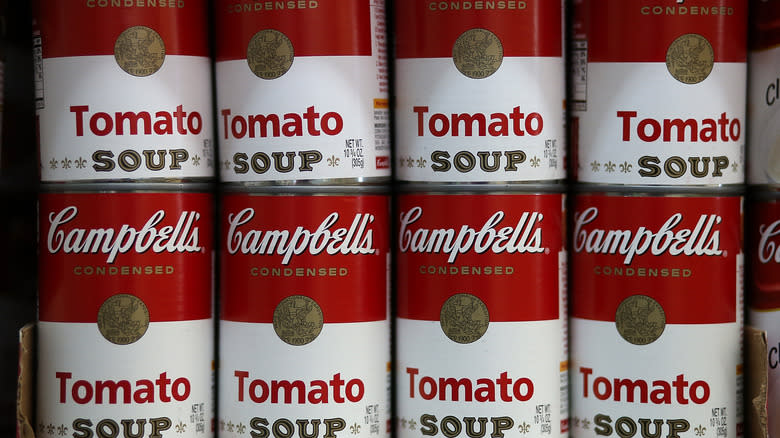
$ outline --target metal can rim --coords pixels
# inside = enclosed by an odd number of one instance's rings
[[[562,183],[558,184],[526,184],[522,185],[510,184],[475,184],[471,183],[459,184],[405,184],[398,187],[398,195],[419,194],[446,194],[457,195],[480,194],[527,194],[566,193],[567,189],[566,185]]]
[[[660,185],[645,186],[631,185],[586,184],[585,184],[576,184],[571,186],[572,194],[580,194],[595,193],[618,196],[636,196],[640,197],[651,196],[667,197],[672,196],[686,197],[697,196],[710,196],[714,197],[727,196],[743,196],[746,192],[744,184],[714,186],[682,186]]]
[[[81,193],[139,193],[143,192],[154,193],[192,193],[205,192],[212,193],[214,189],[214,184],[207,182],[174,182],[140,183],[136,182],[130,183],[111,182],[98,184],[92,183],[41,183],[39,186],[39,192],[50,194]]]
[[[220,184],[219,193],[224,194],[270,195],[285,196],[283,195],[298,196],[311,196],[366,195],[388,195],[392,193],[392,186],[388,184],[382,185],[268,185],[261,185],[239,183],[235,184]]]

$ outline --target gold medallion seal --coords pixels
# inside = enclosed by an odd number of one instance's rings
[[[274,310],[273,319],[273,326],[276,333],[282,341],[290,345],[299,346],[305,345],[313,341],[320,333],[324,324],[323,313],[317,302],[309,297],[300,295],[294,295],[286,298],[281,301]]]
[[[162,37],[154,30],[148,27],[142,26],[134,26],[127,29],[120,34],[115,43],[114,50],[115,59],[120,68],[129,74],[138,77],[142,77],[149,76],[155,73],[162,67],[166,55],[165,46]]]
[[[481,338],[486,333],[489,323],[489,315],[487,307],[482,300],[473,295],[463,293],[454,295],[447,299],[442,306],[440,314],[440,322],[442,330],[449,339],[460,344],[466,344],[474,342]]]
[[[661,336],[664,331],[666,323],[665,313],[661,305],[652,298],[644,295],[633,295],[623,300],[618,307],[616,312],[615,319],[616,327],[620,335],[627,341],[635,345],[646,345],[655,341]]]
[[[712,46],[707,39],[700,35],[696,34],[684,34],[673,41],[667,49],[666,60],[667,69],[672,76],[680,82],[687,84],[696,84],[705,80],[712,71],[714,63],[714,54]]]
[[[473,79],[480,79],[488,77],[495,73],[502,64],[503,56],[503,47],[499,38],[494,33],[485,29],[478,28],[465,31],[458,37],[453,46],[452,55],[455,66],[463,75]]]
[[[126,294],[117,294],[106,299],[98,310],[97,324],[100,332],[105,339],[112,343],[119,345],[126,345],[134,343],[144,336],[149,326],[150,320],[149,310],[143,301],[134,295]]]
[[[251,39],[247,48],[247,60],[249,67],[254,74],[260,78],[270,80],[278,78],[285,74],[292,66],[294,58],[294,53],[293,46],[289,38],[281,32],[271,29],[266,29],[256,33]]]

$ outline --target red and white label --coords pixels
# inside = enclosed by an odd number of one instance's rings
[[[736,196],[712,197],[654,197],[584,194],[576,197],[572,233],[571,357],[576,366],[572,371],[573,434],[578,437],[617,436],[634,426],[638,428],[650,426],[678,436],[719,436],[740,436],[742,428],[742,356],[741,339],[743,302],[742,199]],[[618,329],[617,319],[631,327],[622,334]],[[629,303],[638,296],[643,296],[641,303],[632,307]],[[622,303],[632,309],[618,312]],[[648,305],[648,298],[654,300],[658,307]],[[633,336],[655,338],[640,341]]]
[[[216,6],[217,36],[216,67],[219,141],[224,154],[221,177],[223,181],[268,181],[376,177],[390,177],[390,154],[387,51],[384,0],[254,2],[250,3],[233,0],[218,0]],[[254,74],[247,59],[248,47],[256,34],[267,29],[283,34],[289,42],[293,55],[289,70],[274,79],[260,78]]]
[[[396,26],[396,143],[398,152],[395,163],[399,179],[407,181],[517,181],[561,179],[565,177],[566,146],[564,137],[565,87],[563,51],[563,7],[562,2],[520,1],[397,2],[395,6]],[[487,77],[472,78],[460,72],[453,57],[454,46],[461,35],[472,29],[483,29],[492,33],[501,44],[500,67]],[[490,64],[492,54],[482,53],[482,48],[475,46],[469,62]]]
[[[109,297],[117,293],[131,293],[146,303],[152,321],[184,321],[211,317],[212,275],[212,197],[205,193],[106,193],[66,194],[44,193],[39,196],[40,212],[39,265],[40,269],[39,316],[40,321],[95,323],[99,306]]]
[[[500,194],[478,195],[404,194],[399,197],[399,212],[397,252],[397,372],[395,393],[398,401],[399,436],[448,436],[454,430],[487,431],[518,437],[527,432],[563,436],[568,428],[566,325],[566,258],[564,234],[564,196],[560,194]],[[477,298],[486,306],[489,321],[484,335],[467,343],[454,342],[441,327],[442,310],[448,300],[456,294],[467,294]],[[464,299],[460,324],[466,327],[483,320]],[[531,351],[534,361],[523,360]]]
[[[390,351],[389,290],[389,197],[382,195],[284,196],[235,193],[225,195],[222,202],[221,273],[221,359],[219,400],[224,409],[220,423],[244,424],[249,432],[261,434],[275,430],[316,430],[338,434],[350,429],[357,436],[388,436]],[[282,301],[292,296],[304,296],[316,303],[322,314],[322,328],[318,335],[304,345],[291,345],[275,332],[275,312]],[[230,431],[220,427],[220,434],[228,437]]]
[[[183,436],[197,436],[210,431],[213,418],[212,389],[213,379],[212,258],[212,197],[204,193],[45,193],[40,195],[39,279],[38,370],[37,410],[42,435],[50,428],[79,436],[97,436],[123,430],[149,435],[170,433],[178,429]],[[140,339],[126,345],[118,344],[103,335],[99,317],[103,303],[118,294],[132,295],[141,301],[147,310],[148,325]],[[123,327],[144,322],[129,314],[130,321],[110,321]]]
[[[780,24],[780,2],[776,0],[766,1],[755,0],[750,2],[751,11],[749,60],[750,64],[748,87],[749,128],[750,130],[748,155],[750,159],[748,163],[748,184],[776,184],[780,182]]]
[[[150,310],[150,319],[154,322],[184,321],[211,318],[212,272],[212,197],[205,193],[44,193],[39,196],[39,265],[40,269],[39,316],[40,321],[95,323],[100,305],[115,293],[130,293],[141,299]]]
[[[780,436],[780,376],[780,199],[756,200],[750,203],[750,221],[748,225],[750,271],[748,304],[749,302],[749,324],[767,332],[767,359],[768,381],[767,398],[768,428],[770,437]]]
[[[637,2],[577,0],[575,4],[573,32],[571,83],[573,92],[572,149],[575,156],[575,175],[580,182],[653,185],[734,184],[744,182],[744,152],[746,131],[744,86],[746,79],[747,1],[717,0],[697,5],[670,0],[645,0]],[[653,38],[648,38],[636,29],[653,29]]]
[[[198,178],[213,177],[216,165],[214,156],[210,65],[206,27],[207,7],[204,1],[179,0],[129,1],[68,0],[54,5],[39,1],[35,3],[34,36],[35,84],[42,181],[57,181],[129,179]],[[122,32],[134,26],[151,28],[161,39],[161,43],[150,36],[137,46],[127,48],[139,64],[147,60],[150,51],[162,50],[158,55],[164,57],[158,71],[146,76],[136,76],[125,71],[115,57],[115,45],[120,46]]]
[[[750,221],[748,230],[751,247],[750,254],[751,271],[750,284],[750,307],[755,309],[764,310],[780,309],[780,257],[780,200],[756,200],[751,202]]]

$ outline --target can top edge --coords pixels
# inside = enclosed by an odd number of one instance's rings
[[[424,184],[417,183],[413,184],[406,184],[398,186],[398,193],[403,194],[426,193],[459,194],[501,194],[562,193],[566,192],[567,187],[564,183],[528,184],[500,184],[496,183],[484,184],[459,184],[455,183],[451,184]]]
[[[780,200],[780,186],[753,186],[748,188],[748,195],[750,199],[763,200]]]
[[[335,195],[352,194],[356,195],[367,194],[390,194],[392,187],[389,185],[327,185],[277,186],[263,185],[229,184],[229,185],[219,185],[219,192],[227,194],[237,193],[257,195]]]
[[[709,196],[739,196],[746,194],[746,188],[743,184],[733,185],[707,186],[679,186],[659,185],[655,186],[617,185],[585,184],[571,185],[572,192],[575,194],[598,193],[605,194],[612,194],[626,196],[694,196],[698,195]]]
[[[109,183],[43,183],[39,184],[38,188],[41,193],[108,193],[112,192],[123,193],[148,192],[163,192],[167,193],[184,192],[213,192],[215,188],[214,183],[204,182],[156,182],[152,183],[144,182],[111,182]]]

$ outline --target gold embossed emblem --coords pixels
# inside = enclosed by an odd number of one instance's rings
[[[481,338],[487,330],[489,323],[489,315],[487,307],[482,300],[473,295],[464,293],[454,295],[447,299],[442,306],[440,314],[440,321],[441,327],[446,336],[453,341],[462,344],[466,344],[474,342]]]
[[[453,46],[452,55],[455,66],[463,75],[473,79],[480,79],[488,77],[495,73],[501,65],[503,60],[503,47],[499,38],[489,30],[477,28],[465,31],[458,37]]]
[[[684,34],[673,41],[667,49],[666,60],[667,69],[672,76],[677,80],[686,84],[696,84],[705,80],[712,71],[714,63],[714,54],[712,46],[707,39],[700,35],[696,34]]]
[[[646,345],[655,341],[661,336],[664,331],[666,323],[665,313],[662,307],[657,301],[650,297],[643,295],[633,295],[623,300],[618,307],[616,312],[615,319],[617,329],[620,335],[627,341],[635,345]]]
[[[273,315],[273,326],[276,333],[282,341],[288,344],[296,346],[306,345],[314,340],[320,333],[324,324],[323,313],[316,301],[309,297],[300,295],[294,295],[283,299],[277,306]]]
[[[260,78],[269,80],[278,78],[285,74],[292,66],[294,58],[294,51],[293,46],[289,38],[281,32],[271,29],[266,29],[256,33],[251,39],[248,45],[247,52],[247,60],[249,67],[254,74]]]
[[[110,342],[119,345],[126,345],[134,343],[144,336],[149,326],[150,321],[149,310],[143,301],[134,295],[126,294],[116,294],[105,300],[99,309],[97,320],[98,329],[104,338]]]
[[[154,30],[145,26],[134,26],[127,29],[120,34],[115,43],[114,50],[115,59],[120,68],[129,74],[134,76],[141,77],[149,76],[155,73],[162,67],[166,55],[165,46],[162,37]]]

